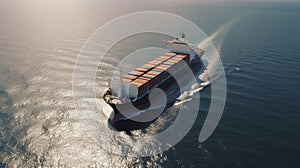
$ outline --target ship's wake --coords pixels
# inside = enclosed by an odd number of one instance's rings
[[[193,96],[197,93],[204,89],[205,86],[201,86],[201,83],[197,84],[194,84],[190,89],[190,90],[184,92],[181,96],[177,98],[177,100],[174,105],[177,106],[179,105],[187,102],[193,100]]]
[[[200,74],[198,78],[199,78],[200,82],[192,85],[192,86],[179,97],[178,96],[177,100],[174,105],[177,106],[179,105],[190,101],[193,100],[193,96],[201,91],[206,87],[210,85],[213,81],[217,80],[222,77],[222,73],[221,73],[223,69],[220,69],[219,64],[220,66],[220,58],[221,54],[220,54],[224,39],[226,35],[233,25],[237,22],[238,18],[236,18],[227,22],[220,28],[204,40],[198,44],[198,47],[204,50],[205,54],[202,58],[202,62],[204,63],[205,67]],[[216,49],[218,53],[216,55],[215,50]]]

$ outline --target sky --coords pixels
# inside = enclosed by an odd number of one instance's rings
[[[188,5],[192,5],[211,4],[220,5],[230,3],[237,3],[258,2],[300,2],[300,0],[74,0],[27,0],[23,2],[18,0],[0,0],[0,4],[3,2],[7,2],[11,4],[42,4],[46,5],[51,4],[60,4],[73,6],[74,5],[83,4],[81,5],[89,4],[100,5],[108,7],[112,6],[115,7],[125,8],[129,8],[137,6],[169,6]]]
[[[291,1],[300,2],[300,0],[150,0],[152,1],[144,0],[124,0],[123,3],[136,4],[157,4],[168,5],[172,4],[173,5],[192,4],[199,4],[203,3],[218,4],[234,2],[284,2]],[[114,3],[116,4],[120,2],[120,0],[112,0],[108,2]]]

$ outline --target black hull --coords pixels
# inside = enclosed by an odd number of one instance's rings
[[[149,94],[146,94],[146,95],[139,99],[130,103],[118,104],[114,104],[108,103],[113,109],[114,111],[112,116],[108,119],[108,123],[115,129],[119,131],[127,131],[147,128],[150,124],[154,122],[158,117],[154,118],[150,121],[146,121],[140,122],[134,118],[140,117],[147,118],[152,118],[147,116],[148,114],[152,114],[153,110],[149,110],[150,105],[151,105],[149,101]],[[163,111],[163,112],[174,104],[179,96],[180,96],[180,91],[179,86],[174,78],[171,76],[157,87],[164,91],[167,97],[167,103],[164,108],[158,109],[160,108],[154,110],[156,110]],[[198,57],[193,60],[193,61],[189,63],[189,67],[184,67],[186,68],[188,68],[192,70],[194,74],[198,71],[200,70],[202,64],[201,63],[201,59]],[[135,117],[129,118],[127,114],[133,113],[135,112],[131,111],[130,110],[133,104],[134,105],[136,109],[143,110],[144,112]],[[183,67],[183,70],[182,70],[176,73],[184,73],[184,69]],[[118,110],[120,109],[125,109],[122,113]],[[122,115],[126,113],[126,116]],[[187,80],[189,79],[185,79],[183,80]]]

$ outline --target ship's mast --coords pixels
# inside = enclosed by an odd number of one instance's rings
[[[183,42],[185,42],[185,33],[182,31],[183,32],[179,33],[179,38],[176,38]]]
[[[181,34],[182,39],[186,38],[185,37],[185,33],[183,31]]]

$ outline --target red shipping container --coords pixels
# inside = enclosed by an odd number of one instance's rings
[[[171,57],[176,55],[176,53],[169,52],[164,54],[166,56],[170,56]]]
[[[127,79],[134,80],[138,77],[137,76],[131,75],[127,75],[129,74],[125,75],[124,74],[123,79]]]
[[[190,61],[188,56],[183,54],[179,54],[175,56],[181,58],[182,58],[187,62],[189,62]]]
[[[137,67],[139,68],[134,69],[137,71],[144,72],[144,73],[150,70],[147,68]]]

